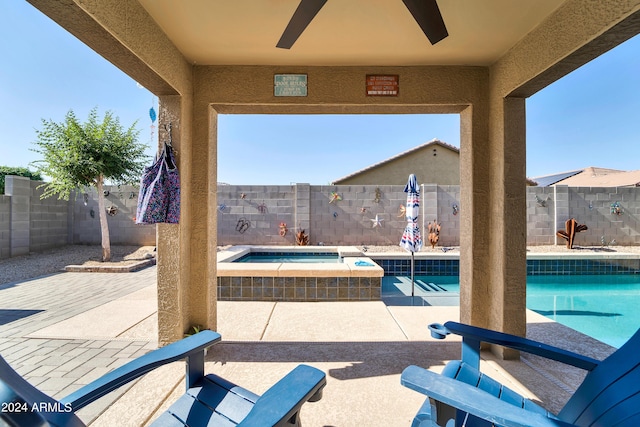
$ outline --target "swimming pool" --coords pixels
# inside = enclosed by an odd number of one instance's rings
[[[582,275],[572,276],[542,275],[527,277],[527,307],[549,318],[618,348],[632,336],[640,326],[640,275],[612,275],[604,276]]]
[[[631,337],[640,326],[640,275],[616,274],[612,275],[536,275],[527,277],[527,308],[578,331],[618,348]],[[459,305],[459,276],[416,276],[415,296],[422,301],[424,305]],[[386,301],[393,304],[402,300],[401,296],[411,295],[411,280],[404,276],[387,276],[383,278],[381,297]]]

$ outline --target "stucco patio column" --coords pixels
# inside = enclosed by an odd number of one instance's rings
[[[461,111],[461,207],[460,316],[462,322],[523,336],[526,332],[526,186],[525,100],[521,98],[494,98],[486,104],[479,102]],[[512,358],[517,356],[517,352],[506,352],[500,347],[493,351],[502,358]]]
[[[491,253],[488,287],[491,297],[488,301],[489,328],[522,336],[526,336],[526,243],[527,239],[526,210],[526,119],[524,98],[507,97],[492,101],[490,122],[491,136],[491,203],[490,207],[491,223]],[[495,347],[493,352],[504,358],[516,357],[518,353],[501,347]]]
[[[216,302],[215,263],[216,241],[215,210],[210,207],[215,206],[216,178],[216,157],[215,140],[210,144],[211,134],[216,135],[215,114],[209,115],[210,108],[205,107],[190,121],[192,106],[181,96],[161,96],[160,100],[159,129],[160,143],[166,136],[165,125],[171,123],[173,144],[177,157],[181,183],[181,214],[179,224],[158,224],[157,235],[158,265],[158,309],[159,343],[163,345],[178,340],[193,327],[216,330]],[[183,143],[191,140],[191,144]]]
[[[479,102],[475,105],[469,106],[461,112],[460,191],[460,215],[461,219],[460,230],[460,316],[461,322],[487,328],[489,323],[487,307],[490,299],[488,276],[490,268],[489,231],[490,227],[489,206],[489,184],[490,176],[488,138],[488,114],[486,106]]]

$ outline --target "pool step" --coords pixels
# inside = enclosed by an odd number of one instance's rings
[[[431,282],[426,282],[422,280],[418,279],[414,280],[415,284],[425,292],[447,292],[447,290],[439,285]],[[408,277],[399,279],[406,284],[411,285],[411,279]]]
[[[416,284],[426,291],[431,292],[446,292],[446,289],[445,289],[438,285],[430,282],[428,283],[421,280],[416,280]]]

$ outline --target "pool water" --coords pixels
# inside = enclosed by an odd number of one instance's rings
[[[232,262],[266,263],[338,263],[342,261],[337,252],[251,252],[235,260]]]
[[[640,326],[640,277],[636,275],[610,275],[544,276],[530,276],[527,280],[527,307],[549,318],[618,348],[627,341]]]
[[[527,307],[549,318],[608,344],[618,348],[632,336],[640,326],[640,275],[538,275],[527,277]],[[426,305],[459,305],[459,278],[455,276],[415,276],[414,295]],[[401,300],[401,296],[411,295],[411,278],[399,276],[384,276],[382,287],[382,296],[385,301]]]

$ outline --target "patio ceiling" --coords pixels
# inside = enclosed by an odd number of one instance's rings
[[[496,61],[565,2],[564,0],[437,0],[449,36],[435,45],[431,45],[402,0],[328,0],[290,50],[275,47],[298,5],[300,0],[239,0],[227,1],[193,0],[186,2],[171,0],[138,0],[189,62],[200,65],[381,65],[407,66],[418,65],[469,65],[488,66]]]

